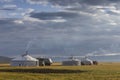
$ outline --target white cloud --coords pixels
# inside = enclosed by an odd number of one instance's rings
[[[34,9],[32,8],[27,8],[29,9],[25,9],[23,13],[22,11],[21,14],[23,16],[29,16],[30,13],[34,12]]]
[[[0,2],[12,2],[14,0],[0,0]]]
[[[49,22],[53,22],[60,23],[58,22],[63,23],[61,22],[66,22],[66,20],[64,19],[55,19],[51,20],[44,20]]]
[[[3,5],[3,8],[17,8],[17,5],[9,4],[5,5]]]
[[[9,15],[14,16],[19,15],[16,13],[12,13]]]
[[[43,12],[42,15],[43,15],[42,17],[40,12],[37,13],[36,12],[38,11],[33,8],[32,7],[27,9],[21,8],[20,8],[15,12],[8,13],[10,14],[12,15],[12,19],[9,20],[8,19],[4,20],[0,20],[0,26],[1,24],[0,31],[0,36],[1,40],[0,41],[2,47],[4,44],[5,49],[0,49],[8,51],[5,53],[13,53],[19,52],[24,50],[25,45],[30,38],[36,35],[37,35],[37,41],[35,41],[35,46],[32,52],[41,53],[39,52],[44,53],[44,52],[48,54],[58,53],[62,53],[63,50],[66,49],[66,54],[70,54],[72,47],[74,50],[76,55],[84,55],[84,53],[89,53],[94,51],[98,51],[99,53],[99,48],[102,48],[109,52],[112,51],[110,47],[111,44],[120,44],[120,38],[119,34],[120,30],[119,26],[120,24],[120,18],[118,15],[120,14],[119,9],[115,6],[117,5],[108,5],[104,2],[105,6],[100,4],[99,5],[93,5],[86,3],[76,3],[80,0],[66,0],[62,1],[58,0],[51,0],[54,1],[48,5],[56,6],[56,5],[61,7],[60,12],[61,13],[52,11],[51,13],[47,12]],[[49,2],[45,2],[49,0],[26,0],[28,1],[32,4],[47,4]],[[5,5],[2,7],[7,8],[14,8],[18,6],[13,5]],[[20,16],[17,14],[21,14],[21,15],[20,19],[13,19],[16,16]],[[3,14],[5,12],[1,11],[2,15],[0,15],[0,18],[6,15],[7,13]],[[38,15],[33,17],[29,16],[33,13],[35,13]],[[116,46],[117,50],[114,50],[114,52],[119,52],[119,46]],[[20,49],[15,52],[15,49],[15,48],[19,48]],[[71,3],[65,3],[64,1],[70,2]],[[77,2],[72,4],[72,1],[75,2],[73,1]],[[11,44],[12,46],[14,49],[11,49],[11,48]],[[12,50],[7,50],[6,50],[6,48],[9,49],[8,48]],[[35,5],[34,5],[31,6],[37,6]],[[108,55],[112,55],[111,54],[108,54]],[[116,54],[112,54],[113,55],[115,55]],[[86,1],[88,0],[83,0]]]
[[[34,9],[30,8],[29,7],[26,11],[26,13],[30,13],[34,11]]]
[[[45,5],[49,3],[48,2],[47,0],[27,0],[28,3],[33,4],[41,4]]]
[[[21,20],[15,20],[14,23],[19,24],[23,24],[25,23]]]
[[[34,18],[28,16],[24,16],[23,19],[23,21],[31,22],[35,22],[46,23],[45,21]]]

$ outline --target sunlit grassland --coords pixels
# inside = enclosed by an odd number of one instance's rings
[[[100,63],[99,65],[85,66],[60,66],[58,63],[51,66],[31,67],[9,67],[9,65],[3,64],[5,65],[0,65],[0,80],[120,80],[120,63]]]

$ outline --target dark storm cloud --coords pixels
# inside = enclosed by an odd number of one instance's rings
[[[56,1],[52,0],[47,0],[54,5],[58,5],[65,6],[70,5],[81,4],[85,4],[83,3],[87,4],[94,5],[99,5],[103,3],[106,3],[107,0],[63,0],[65,1],[55,0]]]
[[[45,1],[41,0],[27,0],[27,2],[35,4],[42,4],[46,3],[44,4],[51,3],[53,5],[67,6],[69,6],[70,4],[70,6],[79,4],[83,4],[96,5],[103,5],[115,2],[120,2],[119,0],[43,0]]]
[[[108,3],[109,0],[82,0],[82,2],[87,4],[94,5],[99,5],[103,4]]]
[[[35,13],[36,12],[32,13],[31,12],[30,17],[38,18],[42,20],[49,20],[61,18],[73,18],[79,15],[77,13],[63,12],[43,12]]]
[[[87,4],[96,5],[101,4],[106,2],[108,0],[98,0],[100,1],[96,0],[47,0],[41,1],[43,0],[26,0],[31,3],[36,3],[36,4],[40,2],[42,3],[43,2],[49,2],[54,5],[58,5],[65,6],[79,4],[86,3]]]
[[[83,2],[80,0],[66,0],[62,1],[58,0],[53,1],[55,0],[47,0],[54,5],[61,5],[62,6],[71,5],[79,3]]]
[[[61,0],[63,1],[59,0],[43,0],[45,1],[41,0],[28,0],[26,1],[32,4],[47,4],[48,2],[53,4],[54,5],[60,5],[64,6],[73,4],[77,2],[77,3],[82,1],[80,0]]]

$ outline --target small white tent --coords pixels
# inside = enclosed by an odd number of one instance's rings
[[[24,66],[22,67],[31,66],[39,66],[39,60],[38,60],[35,58],[34,58],[27,54],[23,55],[17,58],[11,60],[11,66],[22,66],[20,67]]]
[[[81,65],[92,65],[93,63],[93,61],[85,57],[86,58],[81,59]]]
[[[62,62],[62,65],[65,66],[77,66],[81,65],[80,60],[76,59],[72,60],[67,60]]]
[[[62,61],[62,65],[65,66],[77,66],[81,65],[80,60],[74,58],[74,56],[72,56],[68,59],[70,60]]]

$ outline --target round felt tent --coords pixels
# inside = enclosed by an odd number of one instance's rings
[[[72,57],[69,58],[69,60],[62,61],[62,65],[65,66],[77,66],[81,65],[80,60],[76,59],[75,60],[73,55]]]
[[[27,54],[26,54],[24,55],[23,55],[14,59],[11,60],[11,66],[22,66],[20,67],[24,66],[22,67],[31,66],[39,66],[39,60],[38,60],[35,58],[34,58],[31,56]]]
[[[81,59],[81,65],[92,65],[93,63],[93,61],[85,57],[86,58]]]
[[[75,60],[67,60],[62,62],[62,65],[67,66],[79,66],[80,65],[80,61],[76,59],[77,60],[73,59]]]

